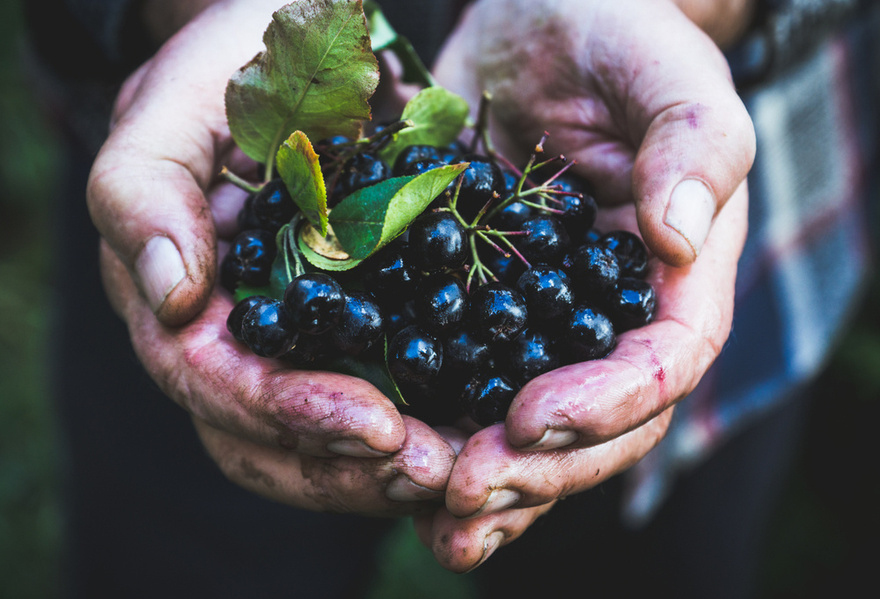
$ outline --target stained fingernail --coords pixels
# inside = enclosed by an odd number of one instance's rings
[[[577,434],[573,431],[567,430],[547,429],[541,439],[525,448],[531,450],[548,450],[557,449],[568,446],[577,439]]]
[[[135,263],[135,268],[139,278],[143,292],[152,310],[157,311],[170,293],[185,277],[187,273],[181,256],[172,240],[164,236],[156,236],[148,240]]]
[[[434,499],[441,497],[442,493],[415,483],[407,476],[401,474],[391,480],[386,488],[386,496],[391,500],[404,502]]]
[[[702,181],[695,179],[685,179],[679,183],[672,192],[665,216],[665,223],[676,231],[687,241],[694,253],[694,257],[698,256],[708,236],[709,231],[716,208],[716,200],[713,193]]]
[[[521,496],[517,491],[506,489],[495,489],[490,494],[488,498],[481,508],[469,517],[475,517],[485,515],[502,511],[515,505],[520,501]]]
[[[486,537],[483,544],[483,552],[479,561],[468,571],[472,571],[486,561],[501,545],[504,540],[505,536],[501,531],[495,531]]]
[[[345,440],[335,440],[327,444],[327,449],[331,452],[350,457],[363,458],[387,457],[390,453],[377,450],[369,446],[361,440],[355,440],[347,439]]]

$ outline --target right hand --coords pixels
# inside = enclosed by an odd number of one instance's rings
[[[154,382],[190,414],[203,444],[225,474],[237,484],[275,500],[307,509],[390,515],[415,513],[437,507],[433,500],[442,496],[455,456],[453,448],[434,431],[417,420],[401,416],[391,401],[364,380],[332,373],[287,370],[277,361],[257,357],[232,338],[224,324],[233,304],[229,294],[213,285],[218,261],[218,236],[229,235],[245,193],[219,182],[216,175],[224,164],[236,169],[248,163],[236,152],[226,124],[223,90],[230,75],[262,49],[261,35],[280,2],[232,0],[212,4],[176,33],[125,83],[115,106],[112,129],[92,168],[87,193],[91,216],[102,237],[101,262],[104,285],[114,308],[127,324],[134,349]]]
[[[723,347],[731,327],[736,269],[747,233],[747,174],[754,158],[755,141],[753,125],[733,86],[727,65],[714,42],[669,0],[481,0],[470,5],[434,66],[438,81],[469,99],[472,107],[483,90],[491,93],[490,119],[492,138],[500,152],[519,164],[546,131],[548,156],[560,153],[575,161],[571,171],[593,182],[600,211],[597,229],[640,232],[652,256],[650,280],[657,294],[657,314],[649,325],[620,334],[615,349],[605,358],[568,365],[534,378],[518,392],[504,421],[479,430],[464,443],[449,481],[444,511],[417,519],[417,530],[442,565],[457,572],[474,568],[500,544],[512,541],[560,498],[587,490],[634,465],[666,435],[673,409],[697,384]]]

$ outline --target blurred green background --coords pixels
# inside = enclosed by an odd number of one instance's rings
[[[0,311],[0,598],[49,598],[57,595],[57,565],[61,518],[57,484],[60,460],[53,441],[56,437],[48,388],[52,287],[48,232],[54,180],[52,174],[62,167],[56,134],[43,118],[23,72],[21,25],[18,0],[0,2]],[[870,588],[880,522],[880,469],[873,460],[878,455],[874,436],[880,410],[880,318],[877,312],[880,288],[875,280],[857,321],[819,381],[819,398],[810,418],[808,435],[773,521],[765,557],[761,597],[783,599],[847,594],[842,589]],[[470,589],[461,587],[458,579],[434,566],[427,552],[415,541],[408,526],[403,525],[389,541],[374,597],[470,597]]]

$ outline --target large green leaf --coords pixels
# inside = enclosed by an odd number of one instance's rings
[[[400,131],[382,152],[382,158],[393,164],[397,154],[407,146],[413,144],[424,144],[440,147],[448,145],[457,139],[465,125],[469,114],[468,104],[462,97],[438,86],[434,86],[423,89],[410,99],[404,108],[401,119],[411,122],[411,126]]]
[[[276,159],[278,171],[292,198],[308,221],[321,231],[322,236],[327,234],[327,194],[318,156],[315,152],[308,138],[302,131],[295,131],[279,148]]]
[[[337,133],[354,137],[360,134],[362,122],[370,118],[369,100],[378,84],[379,68],[372,50],[361,0],[312,0],[291,3],[277,10],[264,35],[266,49],[231,77],[226,88],[226,109],[230,130],[237,145],[249,156],[258,162],[271,165],[280,143],[296,130],[302,130],[310,139],[320,139]]]
[[[436,197],[440,195],[455,178],[468,167],[468,162],[435,168],[417,176],[396,177],[362,189],[346,197],[330,212],[329,220],[340,245],[352,259],[363,260],[400,234]]]

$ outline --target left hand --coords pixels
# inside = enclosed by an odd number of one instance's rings
[[[517,160],[516,149],[531,147],[548,130],[547,155],[559,152],[577,161],[576,171],[593,182],[603,210],[596,228],[639,230],[653,255],[650,279],[658,295],[658,313],[651,325],[620,335],[616,349],[605,359],[566,366],[536,378],[519,392],[505,421],[477,432],[464,443],[449,481],[445,511],[417,519],[417,529],[444,568],[467,571],[485,560],[494,548],[517,537],[558,499],[587,489],[635,464],[665,436],[674,405],[692,390],[720,352],[730,330],[737,262],[743,247],[747,225],[746,175],[754,158],[755,142],[751,122],[731,83],[725,62],[716,45],[670,1],[640,0],[600,1],[530,0],[528,10],[516,0],[480,0],[467,12],[436,65],[437,80],[473,102],[485,88],[492,94],[493,137],[501,152]]]

